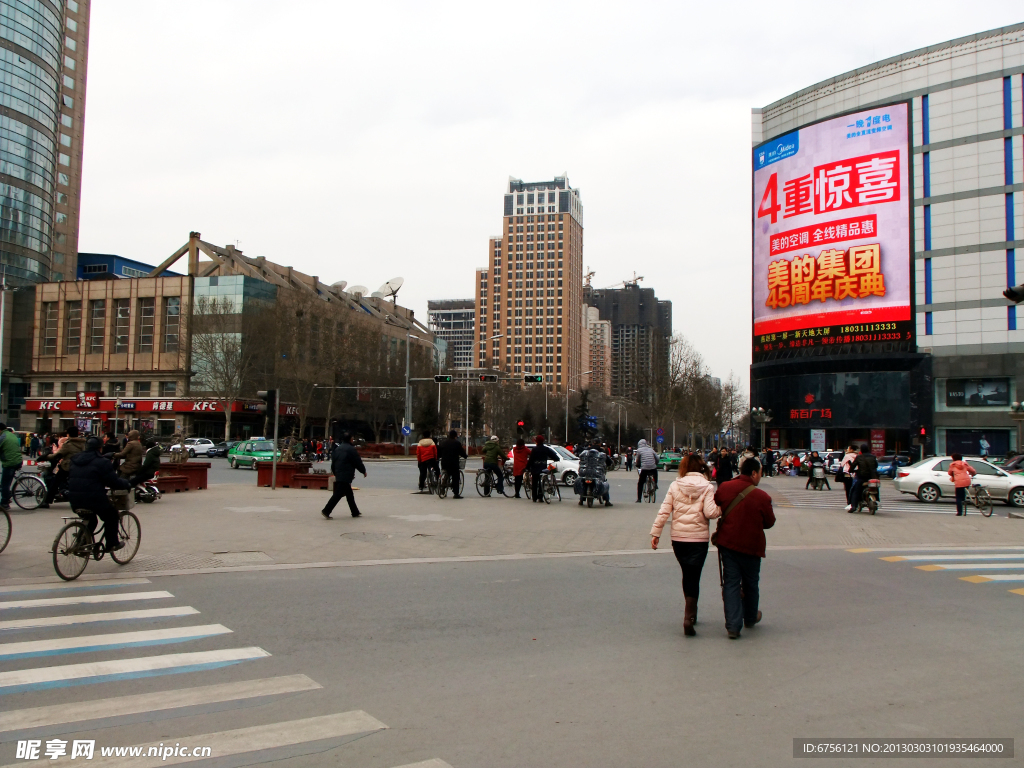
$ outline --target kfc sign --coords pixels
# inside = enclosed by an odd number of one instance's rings
[[[44,411],[48,410],[57,411],[62,411],[62,405],[61,401],[40,401],[39,404],[38,410]]]
[[[221,409],[219,403],[211,401],[198,401],[192,404],[192,412],[207,412],[220,411]]]
[[[76,409],[85,410],[96,410],[99,406],[99,392],[84,392],[80,391],[76,393]]]

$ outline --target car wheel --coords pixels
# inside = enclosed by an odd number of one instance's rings
[[[193,459],[196,455],[196,454],[195,450],[190,448],[188,451],[189,456]]]
[[[249,467],[251,471],[252,469],[253,471],[257,470],[257,463],[255,459],[250,463]]]
[[[919,488],[918,495],[919,500],[925,503],[934,503],[940,498],[941,494],[939,488],[935,485],[930,483],[926,483]]]
[[[1018,487],[1011,489],[1008,498],[1010,504],[1016,507],[1024,507],[1024,487]]]
[[[237,461],[233,458],[229,459],[229,464],[232,469],[237,469],[238,467]]]
[[[573,486],[578,478],[578,474],[571,470],[568,470],[563,474],[562,479],[563,483],[568,486]]]

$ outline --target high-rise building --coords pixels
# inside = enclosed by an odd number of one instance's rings
[[[583,242],[582,207],[579,190],[571,187],[565,174],[550,181],[526,182],[510,177],[504,199],[502,234],[488,241],[488,268],[477,270],[476,285],[477,318],[475,366],[498,368],[514,374],[542,374],[555,392],[577,387],[583,368],[581,329]]]
[[[83,136],[90,0],[0,0],[0,53],[4,75],[0,111],[0,187],[0,262],[9,281],[17,283],[36,283],[49,280],[76,279]]]
[[[623,288],[588,290],[585,301],[597,309],[601,320],[609,321],[611,341],[611,395],[615,397],[629,397],[658,378],[668,374],[670,341],[672,334],[672,305],[670,301],[657,300],[654,289],[642,288],[635,281],[625,283]]]
[[[587,353],[585,360],[590,373],[584,377],[590,389],[608,396],[612,395],[612,330],[610,321],[601,319],[598,308],[584,304],[586,326],[584,334]]]
[[[428,326],[437,338],[444,340],[452,351],[452,363],[455,368],[472,368],[472,349],[473,345],[476,313],[476,301],[472,299],[458,299],[454,300],[428,300]]]

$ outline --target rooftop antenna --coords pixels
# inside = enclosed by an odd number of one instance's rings
[[[349,291],[350,293],[358,298],[360,298],[368,293],[368,287],[360,285],[357,285],[352,287]]]
[[[336,282],[331,285],[331,288],[339,292],[344,291],[344,290],[348,284],[347,281],[342,280]]]
[[[400,277],[395,277],[384,283],[378,291],[392,300],[393,304],[397,304],[397,293],[404,284],[404,278]]]

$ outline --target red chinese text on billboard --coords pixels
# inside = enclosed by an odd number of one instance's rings
[[[772,254],[781,253],[800,249],[808,245],[821,245],[857,238],[878,235],[877,216],[873,214],[866,216],[832,221],[827,224],[809,226],[772,235],[770,239],[770,250]]]
[[[829,299],[840,301],[846,298],[864,298],[872,295],[885,296],[884,276],[881,270],[880,245],[876,243],[851,247],[848,251],[832,249],[823,250],[816,258],[808,254],[774,261],[769,264],[767,273],[768,295],[765,305],[772,308],[783,308],[798,304],[808,304],[813,300],[824,302]]]

